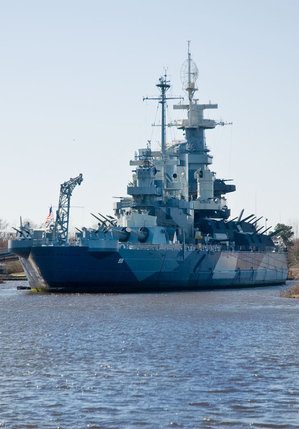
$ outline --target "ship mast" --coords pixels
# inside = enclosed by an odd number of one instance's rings
[[[185,88],[188,94],[189,101],[189,105],[191,106],[194,94],[197,89],[195,85],[195,84],[197,77],[198,72],[197,68],[193,62],[192,63],[190,48],[190,41],[188,41],[188,57],[187,62],[188,66],[187,70],[188,76],[187,86]]]
[[[159,82],[156,86],[160,89],[161,93],[160,101],[159,101],[162,107],[161,128],[161,151],[163,159],[165,157],[166,147],[166,129],[165,125],[166,121],[166,114],[165,110],[166,106],[166,100],[170,98],[166,98],[166,93],[170,87],[169,82],[168,80],[167,82],[167,76],[165,71],[164,77],[159,78]]]
[[[166,150],[166,104],[167,100],[174,99],[181,99],[181,97],[168,97],[167,98],[166,93],[170,87],[169,80],[167,80],[167,75],[165,70],[164,76],[159,77],[159,83],[155,86],[160,89],[161,93],[160,97],[144,97],[143,100],[158,100],[162,107],[161,122],[161,152],[163,160],[165,158]]]

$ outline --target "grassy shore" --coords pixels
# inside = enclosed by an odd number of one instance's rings
[[[288,247],[288,265],[289,267],[288,280],[296,281],[296,283],[291,286],[286,290],[282,292],[281,296],[283,297],[290,298],[299,298],[299,239],[295,239],[297,240],[293,240],[293,244],[292,245]]]
[[[26,277],[21,264],[19,260],[11,259],[13,260],[7,259],[9,260],[2,261],[2,265],[4,265],[5,269],[0,272],[0,283],[3,283],[4,280],[26,280]]]
[[[293,285],[286,290],[281,293],[281,297],[288,298],[299,298],[299,283],[295,283],[297,284]]]
[[[288,280],[298,280],[299,282],[299,266],[298,264],[290,263],[289,261],[289,267]]]

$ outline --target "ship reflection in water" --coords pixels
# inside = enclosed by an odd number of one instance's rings
[[[169,427],[200,428],[232,427],[237,428],[298,428],[298,388],[299,384],[297,338],[299,328],[298,315],[298,301],[280,298],[281,287],[256,288],[235,290],[176,293],[158,293],[107,295],[100,294],[88,295],[35,294],[16,290],[18,283],[9,282],[2,285],[0,302],[1,344],[0,427],[15,428],[138,428],[165,428]]]

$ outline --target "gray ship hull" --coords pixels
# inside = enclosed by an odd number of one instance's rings
[[[245,287],[263,285],[283,284],[286,280],[288,271],[287,267],[286,254],[277,252],[261,252],[204,250],[188,248],[184,249],[180,246],[167,246],[163,248],[155,246],[143,246],[132,248],[124,246],[117,249],[93,248],[86,246],[44,246],[22,247],[20,241],[12,241],[10,249],[19,255],[21,261],[32,289],[52,291],[71,292],[126,292],[222,288]]]

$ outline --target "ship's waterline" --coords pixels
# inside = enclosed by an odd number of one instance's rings
[[[25,269],[31,286],[37,290],[45,289],[54,291],[101,292],[122,292],[166,290],[201,289],[248,286],[282,283],[287,275],[287,271],[284,265],[284,254],[274,252],[269,254],[254,252],[233,252],[184,250],[184,252],[171,249],[143,249],[135,250],[122,248],[117,252],[98,251],[94,250],[90,253],[88,248],[80,247],[62,249],[58,247],[31,248],[30,256],[21,260]]]

